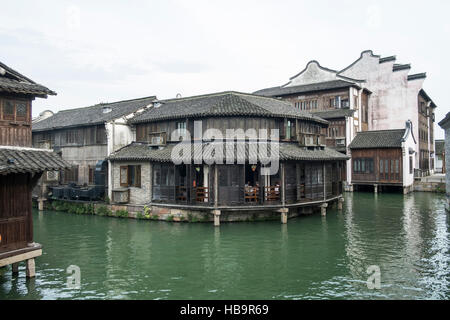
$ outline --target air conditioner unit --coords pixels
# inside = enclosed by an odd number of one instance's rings
[[[345,146],[345,139],[337,139],[336,142],[336,146],[343,147]]]
[[[163,144],[164,141],[163,140],[162,136],[155,136],[151,138],[151,143],[153,144],[160,145],[158,144]]]
[[[57,171],[47,171],[46,178],[47,181],[58,181],[59,179],[59,172]]]

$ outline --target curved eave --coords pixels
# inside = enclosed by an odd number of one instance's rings
[[[174,120],[188,118],[199,118],[222,117],[226,117],[243,116],[247,117],[270,118],[291,118],[295,119],[311,121],[321,123],[325,125],[329,125],[329,121],[318,117],[310,117],[298,115],[274,114],[264,114],[242,113],[225,113],[223,114],[200,114],[178,115],[162,116],[146,119],[133,119],[128,120],[128,123],[133,124],[149,123],[153,122],[170,120]]]

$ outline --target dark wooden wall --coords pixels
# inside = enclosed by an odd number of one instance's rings
[[[207,129],[218,129],[222,134],[223,138],[227,137],[226,129],[241,129],[245,131],[251,129],[255,129],[258,135],[260,129],[267,129],[268,139],[274,129],[278,129],[280,139],[284,141],[297,141],[301,142],[304,135],[316,135],[320,136],[322,131],[322,126],[314,122],[303,120],[276,118],[232,117],[214,117],[202,119],[202,129],[203,135]],[[171,141],[171,133],[177,128],[177,122],[186,121],[186,129],[191,135],[191,139],[194,139],[194,123],[197,119],[178,119],[180,120],[163,121],[148,123],[136,124],[136,140],[139,142],[150,142],[150,138],[151,134],[162,133],[166,133],[167,137],[167,141]],[[290,128],[290,137],[287,137],[287,128],[289,122]]]
[[[35,178],[31,179],[31,174],[16,174],[0,175],[0,233],[1,237],[0,248],[0,253],[21,248],[26,247],[28,242],[32,242],[33,238],[32,210],[31,197],[32,186],[35,184]]]
[[[31,98],[23,97],[18,97],[1,95],[0,98],[0,145],[15,146],[30,147],[32,143],[31,136],[32,138],[31,129]],[[26,108],[25,113],[22,117],[17,110],[25,110],[22,108]],[[7,111],[13,111],[11,113]]]
[[[105,126],[103,125],[98,125],[82,127],[71,128],[59,130],[54,130],[39,132],[33,132],[33,146],[39,148],[43,147],[50,148],[70,146],[76,146],[103,145],[107,144],[107,139]]]
[[[360,149],[351,151],[352,157],[352,181],[359,182],[357,181],[364,182],[393,183],[397,184],[402,183],[402,175],[403,171],[402,164],[402,152],[401,148],[381,148],[379,149]],[[373,173],[355,173],[354,163],[358,159],[373,159]],[[395,161],[398,160],[398,172],[397,174],[394,165],[394,170],[392,170],[391,161]],[[383,160],[383,174],[380,174],[380,160]],[[388,173],[386,174],[384,169],[386,159],[388,162]]]

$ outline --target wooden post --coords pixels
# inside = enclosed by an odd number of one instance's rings
[[[14,275],[18,274],[19,270],[19,263],[17,262],[18,263],[13,263],[12,266],[12,274]]]
[[[326,175],[325,162],[323,162],[323,169],[322,167],[323,171],[323,199],[326,200]]]
[[[43,198],[39,198],[38,201],[38,209],[39,211],[43,211],[44,209],[44,200]]]
[[[281,175],[280,173],[281,179],[281,196],[282,204],[284,207],[285,203],[285,167],[284,163],[280,163]]]
[[[320,207],[321,207],[321,214],[322,216],[326,216],[328,204],[327,203],[323,203]]]
[[[216,227],[220,226],[220,217],[221,211],[219,210],[213,210],[214,220],[214,226]]]
[[[214,166],[214,207],[217,208],[218,206],[218,186],[219,188],[218,179],[218,168],[216,163]]]
[[[338,203],[338,210],[343,210],[343,206],[344,200],[343,198],[339,198]]]
[[[27,278],[31,278],[35,277],[35,262],[34,258],[33,258],[26,260],[26,276]]]
[[[282,208],[275,211],[281,214],[281,223],[283,224],[287,224],[288,216],[289,209],[287,208]]]
[[[374,193],[378,193],[378,185],[375,184],[374,187]]]

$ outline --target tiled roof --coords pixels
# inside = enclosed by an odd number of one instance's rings
[[[450,112],[448,112],[445,117],[445,118],[441,120],[438,124],[441,128],[446,129],[450,127]]]
[[[438,154],[443,154],[445,151],[445,141],[443,140],[435,140],[435,153]]]
[[[418,74],[408,75],[407,80],[409,81],[418,79],[422,79],[426,78],[426,73],[420,73]]]
[[[117,102],[99,104],[88,107],[64,110],[58,112],[52,116],[33,124],[32,130],[33,132],[80,126],[87,126],[91,125],[102,124],[113,119],[119,118],[123,116],[131,114],[136,111],[151,104],[156,98],[155,96],[148,97],[130,100],[126,100]],[[107,113],[103,112],[104,108],[110,108],[111,111]]]
[[[36,83],[23,75],[0,62],[0,92],[8,93],[21,94],[29,94],[35,96],[43,97],[47,97],[47,95],[56,95],[56,93],[45,87],[41,85]]]
[[[157,147],[144,143],[138,143],[134,142],[112,154],[108,159],[118,161],[137,161],[142,160],[164,162],[172,162],[172,153],[177,144],[171,144],[161,147]],[[224,155],[223,162],[225,163],[226,155],[230,158],[237,159],[261,159],[258,156],[258,149],[261,144],[256,148],[257,143],[235,143],[233,151],[229,150],[224,142],[204,142],[201,148],[191,145],[186,148],[191,150],[191,155],[192,159],[201,158],[207,161],[214,156],[213,150],[217,150],[217,146],[221,145]],[[293,160],[309,160],[313,161],[332,160],[348,160],[347,156],[335,150],[329,148],[325,148],[321,150],[309,150],[299,146],[295,143],[278,143],[280,161]],[[262,152],[267,156],[262,160],[269,160],[271,149],[270,143],[266,143],[268,153]],[[182,158],[183,154],[174,154],[178,159]]]
[[[218,93],[191,97],[167,100],[160,100],[155,106],[136,116],[129,122],[134,123],[150,122],[170,119],[185,118],[231,116],[283,117],[289,117],[310,120],[325,124],[329,124],[327,121],[312,115],[308,112],[296,110],[290,103],[270,98],[250,94],[229,91]]]
[[[353,115],[355,111],[354,109],[333,109],[335,110],[331,110],[314,112],[312,113],[317,116],[327,120],[330,119],[349,117],[353,116]]]
[[[33,173],[38,172],[58,170],[71,167],[71,165],[64,161],[55,153],[49,150],[41,149],[0,146],[0,174],[4,175],[12,173],[25,173],[29,172]]]
[[[395,130],[366,131],[357,133],[357,134],[349,146],[350,149],[358,149],[381,148],[400,148],[404,138],[406,129],[397,129]]]
[[[256,91],[254,94],[265,96],[273,97],[286,95],[297,94],[319,91],[328,90],[340,89],[352,87],[360,88],[356,83],[348,81],[342,80],[334,80],[330,81],[294,86],[284,86],[268,88]]]
[[[409,64],[394,64],[393,66],[393,70],[394,72],[403,70],[407,70],[411,69],[411,65]]]

